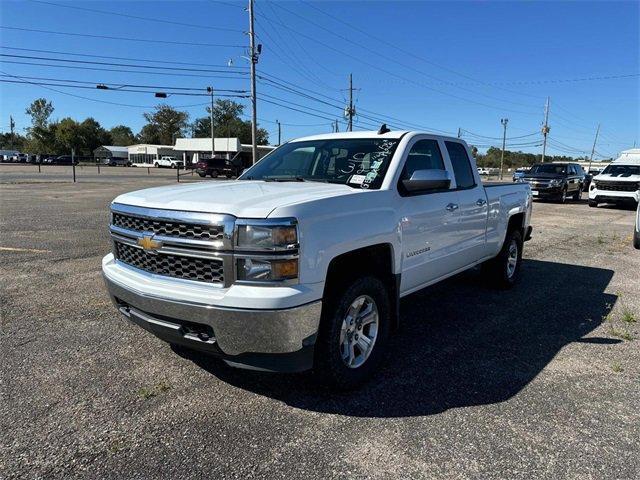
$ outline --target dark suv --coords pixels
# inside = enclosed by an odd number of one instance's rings
[[[209,176],[215,178],[224,173],[225,167],[225,159],[221,158],[213,157],[215,158],[204,159],[200,160],[196,165],[196,173],[202,177]]]
[[[575,200],[580,200],[584,185],[585,179],[585,174],[581,166],[575,163],[546,163],[535,165],[522,177],[520,181],[529,183],[531,187],[533,198],[550,198],[565,203],[567,197],[570,196]]]

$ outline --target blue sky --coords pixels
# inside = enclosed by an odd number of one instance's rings
[[[479,145],[500,144],[501,118],[509,118],[507,137],[511,145],[532,144],[521,149],[536,153],[546,96],[550,96],[551,153],[579,153],[590,150],[597,123],[603,125],[597,152],[607,157],[640,141],[640,77],[601,79],[640,73],[640,2],[330,2],[256,1],[256,32],[264,45],[258,68],[262,74],[297,90],[297,94],[264,81],[258,84],[259,93],[265,95],[258,105],[260,122],[276,141],[275,119],[283,122],[283,139],[330,131],[330,117],[342,120],[340,107],[347,100],[348,74],[353,72],[358,115],[356,129],[364,129],[389,115],[392,128],[407,124],[454,133],[459,127],[465,130],[463,138]],[[222,47],[152,43],[0,29],[1,54],[156,66],[153,70],[0,56],[3,81],[34,76],[82,83],[87,89],[49,87],[74,95],[133,106],[112,105],[66,95],[32,84],[0,83],[1,131],[8,131],[9,115],[14,115],[19,132],[30,123],[23,111],[33,99],[43,96],[54,102],[54,118],[92,116],[108,128],[124,122],[137,132],[144,123],[142,113],[158,103],[151,92],[96,91],[93,84],[142,85],[204,89],[208,84],[219,90],[249,90],[247,75],[228,73],[246,69],[245,49],[248,21],[243,2],[101,1],[69,2],[50,0],[54,3],[27,1],[1,1],[0,26],[161,41],[238,46]],[[171,95],[165,103],[184,107],[193,119],[205,115],[206,97]],[[323,117],[318,117],[266,103],[267,99]],[[66,5],[121,14],[112,15],[62,7]],[[94,68],[136,70],[132,72],[102,71]],[[222,72],[196,72],[188,69],[218,70]],[[75,66],[62,68],[43,64]],[[57,82],[29,79],[33,82]]]

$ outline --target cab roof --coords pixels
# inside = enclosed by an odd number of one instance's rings
[[[361,131],[347,132],[329,133],[303,137],[291,140],[291,142],[298,142],[316,140],[347,139],[366,139],[370,138],[385,139],[398,139],[407,134],[423,134],[460,141],[461,139],[452,136],[448,136],[424,131],[415,131],[399,130],[397,131],[391,131],[381,134],[376,131]]]

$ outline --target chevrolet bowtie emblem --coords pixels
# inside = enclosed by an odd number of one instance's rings
[[[136,241],[145,251],[149,251],[156,250],[162,247],[163,243],[159,241],[153,239],[153,235],[144,235]]]

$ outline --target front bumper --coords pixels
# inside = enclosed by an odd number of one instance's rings
[[[218,356],[233,366],[272,371],[302,371],[312,368],[314,346],[321,315],[321,300],[290,308],[271,310],[232,308],[173,300],[139,292],[132,288],[118,283],[104,274],[105,282],[113,303],[125,317],[167,342],[184,346]]]
[[[533,198],[559,197],[562,193],[562,186],[544,187],[536,187],[531,185],[532,194]],[[538,192],[535,194],[532,192]]]
[[[632,192],[605,190],[594,188],[589,190],[589,199],[594,200],[598,202],[605,203],[609,202],[612,203],[634,202],[636,203],[640,202],[640,190]]]

